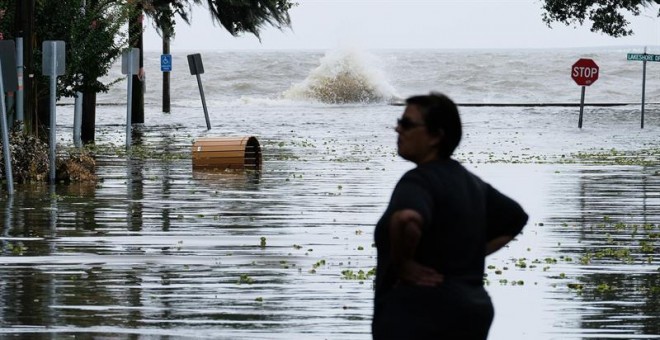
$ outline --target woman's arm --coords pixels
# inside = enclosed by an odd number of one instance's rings
[[[420,264],[414,261],[414,256],[422,234],[423,218],[417,211],[410,209],[396,211],[392,216],[390,222],[390,231],[391,257],[393,265],[399,277],[402,281],[419,285],[430,286],[435,286],[439,284],[443,281],[443,276],[432,268]]]

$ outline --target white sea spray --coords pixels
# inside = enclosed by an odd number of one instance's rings
[[[396,97],[395,90],[387,80],[382,68],[382,62],[373,54],[353,48],[329,51],[320,61],[320,65],[312,71],[304,81],[294,85],[282,94],[285,99],[308,100],[313,100],[331,104],[340,103],[377,102],[388,101]]]

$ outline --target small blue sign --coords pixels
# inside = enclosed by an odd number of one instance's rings
[[[161,71],[164,72],[171,72],[172,70],[172,58],[171,54],[162,54],[161,57]]]

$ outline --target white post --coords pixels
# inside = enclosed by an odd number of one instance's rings
[[[57,70],[57,61],[54,52],[51,60],[51,64],[53,72],[50,76],[50,122],[49,147],[50,171],[49,175],[50,183],[54,185],[56,178],[56,170],[55,168],[56,164],[55,160],[56,156],[56,86],[57,76],[55,70]],[[56,42],[51,42],[53,51],[56,51]]]
[[[5,176],[7,180],[7,188],[9,195],[13,195],[14,188],[13,187],[13,176],[12,172],[10,151],[6,116],[6,110],[4,86],[2,78],[2,66],[0,60],[0,115],[1,115],[0,119],[3,149],[3,155],[5,166]]]
[[[82,114],[82,108],[83,94],[80,92],[76,92],[74,111],[74,116],[73,137],[74,145],[78,148],[82,147],[81,136]]]
[[[24,88],[23,71],[24,67],[23,62],[23,37],[17,37],[16,40],[17,73],[18,86],[16,96],[16,117],[17,121],[22,122],[24,121]]]
[[[126,130],[126,150],[129,150],[131,143],[131,127],[132,105],[132,90],[133,82],[132,78],[135,71],[133,67],[133,57],[135,49],[131,48],[128,53],[127,76],[127,107]]]

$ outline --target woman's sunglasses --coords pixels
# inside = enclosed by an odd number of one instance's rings
[[[409,130],[417,127],[424,126],[425,124],[421,122],[416,122],[406,117],[404,117],[397,120],[397,124],[401,129],[405,130]]]

